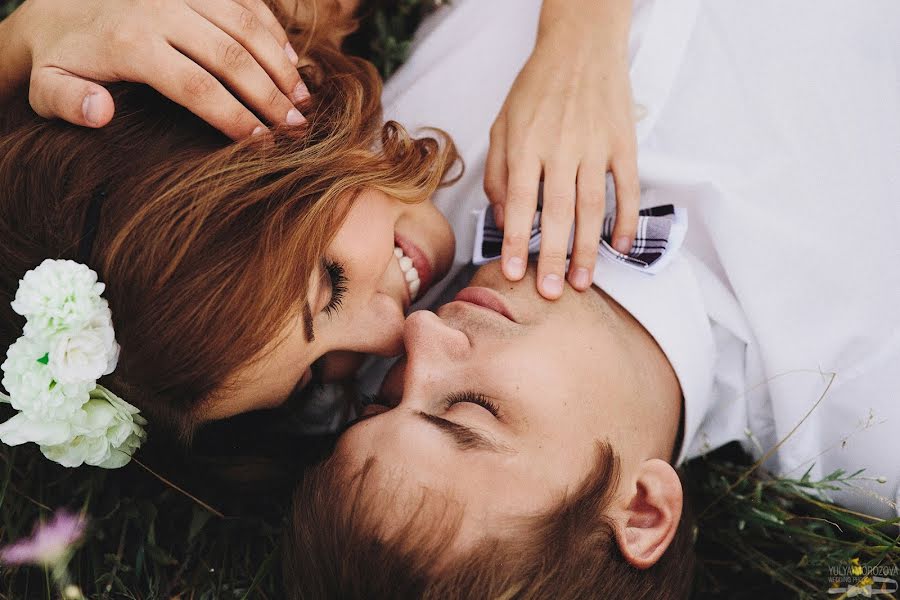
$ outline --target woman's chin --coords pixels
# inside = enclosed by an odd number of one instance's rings
[[[352,377],[358,370],[368,355],[363,353],[346,351],[334,351],[326,354],[323,358],[321,375],[322,381],[327,382],[341,381]]]

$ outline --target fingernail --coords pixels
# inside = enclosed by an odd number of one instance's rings
[[[506,260],[504,264],[504,270],[508,278],[518,280],[523,276],[525,271],[525,263],[520,257],[513,257]]]
[[[494,220],[498,227],[502,228],[503,226],[504,210],[503,205],[499,204],[494,204],[493,207]]]
[[[262,126],[257,126],[252,132],[251,136],[256,136],[261,134],[265,132],[267,130]]]
[[[574,286],[582,290],[587,288],[590,284],[590,274],[586,268],[581,267],[576,269],[573,275],[572,282]]]
[[[630,251],[632,243],[630,238],[627,236],[618,236],[614,241],[613,247],[619,252],[623,254],[627,254]]]
[[[84,98],[82,105],[82,110],[85,120],[90,124],[96,126],[100,124],[100,113],[101,109],[99,96],[95,93],[91,93]]]
[[[301,80],[295,87],[290,96],[290,100],[295,104],[302,102],[310,96],[308,89],[304,82]]]
[[[554,296],[555,297],[561,295],[563,288],[563,281],[558,275],[554,274],[545,275],[542,281],[544,291],[546,295]]]
[[[284,45],[284,50],[289,60],[292,64],[296,66],[299,62],[299,57],[297,53],[293,48],[289,42]]]
[[[296,109],[292,109],[287,113],[286,120],[286,124],[294,126],[302,124],[306,122],[306,120],[300,112]]]

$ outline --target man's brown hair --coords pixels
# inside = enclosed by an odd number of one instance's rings
[[[336,456],[309,472],[295,493],[290,526],[284,540],[283,567],[287,598],[294,600],[343,599],[504,599],[555,600],[593,598],[617,598],[665,600],[687,598],[692,580],[694,563],[692,519],[686,501],[678,528],[666,552],[655,565],[643,571],[630,565],[620,553],[612,522],[605,514],[618,484],[620,460],[609,444],[600,444],[596,466],[580,487],[551,509],[519,522],[511,539],[484,539],[463,556],[446,561],[443,557],[451,545],[459,524],[454,517],[435,522],[432,511],[413,511],[408,520],[387,538],[380,532],[379,517],[391,500],[370,484],[377,459],[369,459],[361,469],[349,470]],[[432,500],[426,491],[419,506]]]

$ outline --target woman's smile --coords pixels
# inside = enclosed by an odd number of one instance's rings
[[[418,246],[399,234],[395,234],[395,241],[394,254],[405,280],[410,304],[426,292],[432,283],[434,270],[431,262]]]

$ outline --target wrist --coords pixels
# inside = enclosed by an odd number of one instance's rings
[[[632,4],[631,0],[543,0],[538,29],[536,48],[549,51],[563,51],[570,57],[576,57],[579,52],[590,52],[591,58],[623,56],[627,55],[628,39],[631,21]]]
[[[6,99],[20,87],[28,81],[31,69],[31,50],[28,44],[26,27],[27,23],[28,2],[25,2],[6,18],[0,22],[0,56],[5,57],[0,63],[0,100]]]

